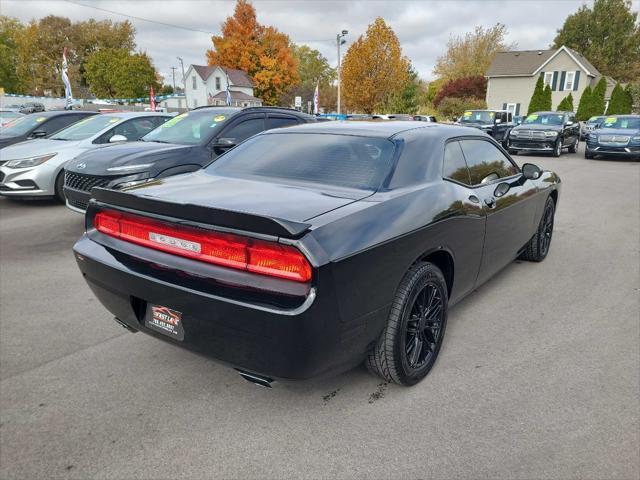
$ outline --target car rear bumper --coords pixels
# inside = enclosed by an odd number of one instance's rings
[[[207,290],[165,281],[147,270],[133,266],[126,261],[127,255],[95,241],[86,233],[74,246],[77,263],[86,281],[101,303],[122,323],[129,327],[243,370],[268,377],[285,380],[300,380],[348,369],[363,361],[369,343],[363,334],[367,316],[351,322],[342,322],[331,286],[310,288],[299,304],[285,308],[251,301],[235,299],[222,295],[213,282]],[[151,305],[159,305],[181,312],[185,338],[180,341],[157,332],[145,326],[145,318]],[[151,261],[148,266],[164,273],[170,268]],[[158,258],[162,258],[163,253],[151,251]],[[323,277],[330,278],[332,274],[326,273]]]

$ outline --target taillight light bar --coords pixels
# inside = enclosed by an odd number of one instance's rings
[[[217,265],[300,282],[310,282],[312,274],[311,266],[305,256],[294,247],[237,235],[210,231],[166,223],[143,217],[109,210],[104,210],[97,213],[94,218],[94,227],[101,233],[129,242],[184,257]]]

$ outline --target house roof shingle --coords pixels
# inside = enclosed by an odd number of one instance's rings
[[[260,99],[247,94],[243,92],[230,90],[230,93],[233,100],[238,100],[242,101],[243,100],[260,101]],[[222,91],[217,94],[211,97],[212,100],[226,100],[226,91]]]
[[[220,67],[228,76],[231,84],[234,86],[252,88],[253,86],[252,80],[249,77],[244,71],[230,68]],[[205,82],[208,78],[218,67],[217,65],[212,66],[192,65],[194,69]]]
[[[548,50],[537,50],[515,51],[498,52],[495,57],[486,74],[488,77],[497,76],[516,76],[520,75],[524,76],[533,75],[533,73],[561,49],[550,49]],[[599,76],[600,74],[596,68],[581,54],[569,48],[563,47],[594,76]]]

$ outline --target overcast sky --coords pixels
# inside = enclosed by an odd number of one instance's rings
[[[335,35],[344,28],[349,31],[346,47],[361,34],[377,16],[382,16],[398,35],[404,52],[411,60],[422,78],[429,79],[437,57],[442,54],[450,35],[459,35],[472,30],[477,25],[488,27],[500,22],[507,25],[509,32],[508,41],[516,43],[520,49],[535,49],[548,47],[567,15],[589,1],[557,0],[407,1],[388,1],[253,0],[259,23],[274,26],[288,35],[295,43],[304,43],[320,50],[334,66],[337,58]],[[18,18],[24,22],[50,15],[66,16],[73,20],[96,19],[129,20],[135,25],[137,48],[146,51],[167,83],[171,83],[171,66],[180,67],[175,56],[181,56],[186,64],[206,64],[205,51],[211,47],[211,34],[220,32],[221,23],[233,12],[235,1],[185,0],[141,0],[0,0],[0,13]],[[640,0],[634,0],[634,8],[638,11]],[[174,25],[178,27],[149,22],[142,19]],[[108,10],[140,19],[103,11]]]

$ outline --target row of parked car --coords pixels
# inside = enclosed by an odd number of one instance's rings
[[[565,111],[545,111],[532,113],[520,120],[513,118],[511,112],[496,110],[472,110],[464,113],[457,123],[461,125],[471,126],[480,129],[490,135],[512,154],[526,151],[549,153],[556,157],[560,156],[565,149],[572,153],[577,153],[580,140],[586,139],[585,158],[604,157],[608,156],[640,159],[640,115],[617,115],[593,117],[582,124],[578,122],[574,113]]]
[[[17,118],[0,130],[0,195],[17,197],[57,197],[73,210],[84,213],[94,187],[117,189],[139,185],[158,179],[199,169],[247,138],[261,131],[319,121],[316,117],[290,109],[275,107],[235,108],[217,107],[204,107],[176,116],[161,112],[123,112],[101,113],[77,110],[40,112]],[[611,155],[638,158],[640,154],[640,116],[626,115],[594,118],[581,127],[573,112],[537,112],[529,115],[522,121],[513,118],[511,112],[496,110],[472,110],[464,113],[457,124],[478,128],[495,139],[512,154],[526,151],[547,152],[559,157],[564,149],[575,153],[583,134],[587,139],[584,157],[591,158],[597,155]],[[406,118],[399,115],[367,120],[417,120],[433,123],[437,120],[432,117]]]

